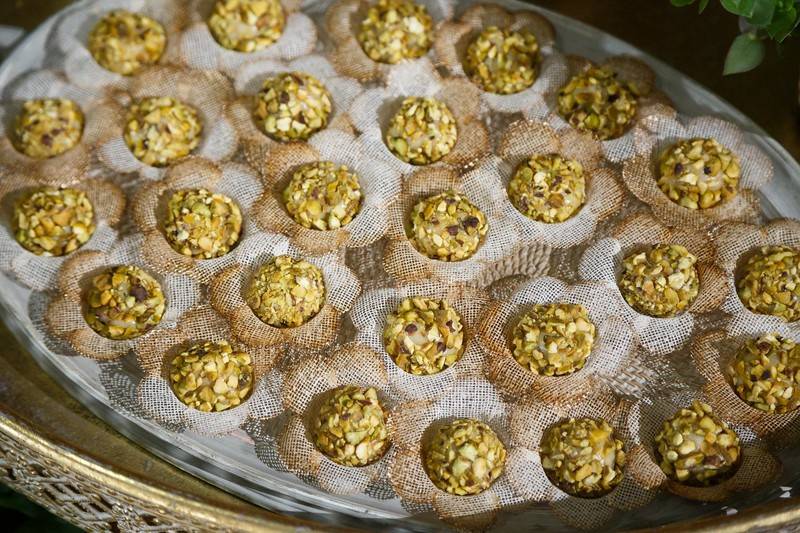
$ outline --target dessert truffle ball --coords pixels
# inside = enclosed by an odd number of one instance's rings
[[[736,285],[738,295],[745,307],[754,313],[776,316],[788,322],[793,322],[800,318],[800,273],[798,269],[800,262],[800,253],[795,249],[784,246],[763,247],[747,259]]]
[[[404,299],[392,314],[387,317],[383,335],[384,342],[387,352],[400,369],[406,372],[417,375],[428,375],[437,373],[448,368],[461,358],[464,351],[464,330],[460,315],[446,301],[421,297]]]
[[[318,267],[306,261],[293,259],[289,256],[283,255],[274,258],[262,266],[255,275],[246,293],[246,301],[259,319],[270,326],[280,328],[300,326],[315,316],[324,305],[326,292],[324,279],[322,273]]]
[[[199,145],[203,128],[203,123],[195,108],[170,97],[143,98],[133,103],[128,110],[127,120],[123,135],[125,142],[135,157],[145,164],[156,167],[165,167],[187,156]]]
[[[41,188],[28,193],[17,200],[14,207],[12,225],[15,238],[19,244],[32,253],[43,256],[63,256],[71,253],[89,241],[95,230],[94,210],[91,202],[83,191],[70,188],[57,189],[53,188]]]
[[[280,38],[283,32],[285,23],[285,16],[280,0],[217,0],[207,23],[209,29],[215,40],[223,47],[230,50],[249,53],[261,50],[272,44]]]
[[[213,193],[206,189],[187,189],[174,192],[168,202],[166,220],[164,226],[164,234],[171,247],[178,253],[196,259],[212,259],[226,255],[237,243],[241,234],[242,224],[242,216],[239,206],[230,198],[220,193]]]
[[[367,56],[376,62],[394,64],[406,60],[419,58],[427,53],[433,43],[433,21],[424,6],[409,0],[378,0],[378,2],[370,7],[362,22],[357,38]]]
[[[138,337],[146,333],[159,324],[165,311],[166,301],[159,282],[139,267],[130,265],[123,265],[107,269],[91,279],[84,296],[84,317],[88,325],[98,334],[111,340],[126,340]]]
[[[471,257],[479,248],[488,230],[488,223],[485,216],[480,209],[469,201],[464,195],[451,191],[447,191],[420,200],[412,209],[410,216],[410,230],[407,236],[417,251],[430,258],[442,261],[459,261]]]
[[[495,26],[491,26],[480,32],[468,46],[464,63],[464,70],[473,82],[486,91],[499,94],[514,94],[529,88],[536,80],[540,63],[539,46],[535,37],[532,33],[525,31],[502,30]]]
[[[375,389],[371,387],[344,386],[331,391],[311,421],[312,426],[311,431],[315,446],[330,459],[339,465],[355,467],[368,465],[377,461],[385,454],[390,445],[390,437],[387,425],[387,415]]]
[[[436,162],[451,152],[456,143],[458,134],[455,117],[445,103],[433,98],[425,97],[409,97],[404,99],[400,108],[392,118],[386,131],[385,142],[390,151],[401,160],[414,165],[426,165]]]
[[[13,144],[18,151],[34,159],[45,159],[54,157],[64,153],[76,146],[81,139],[84,126],[84,116],[80,107],[74,102],[68,99],[54,98],[46,99],[29,100],[24,103],[20,112],[15,121],[12,139]]]
[[[567,220],[576,214],[586,201],[586,193],[587,181],[582,166],[578,161],[565,158],[557,154],[536,155],[519,165],[508,185],[508,194],[513,205],[524,215],[533,220],[546,223],[557,223]]]
[[[166,32],[160,23],[144,15],[122,10],[114,10],[105,15],[90,32],[88,44],[89,50],[96,62],[105,69],[124,76],[129,76],[137,73],[145,67],[156,64],[164,53],[167,41]]]
[[[332,98],[327,88],[312,75],[299,72],[278,74],[265,80],[263,87],[256,97],[254,116],[255,122],[264,133],[275,140],[285,142],[299,140],[307,140],[310,136],[326,127],[332,110]]]
[[[321,161],[303,165],[294,173],[283,193],[285,207],[295,221],[305,227],[324,231],[338,229],[350,223],[360,210],[362,201],[362,193],[358,176],[345,166],[328,161]]]
[[[794,341],[775,334],[766,334],[756,338],[747,340],[738,351],[727,369],[727,373],[734,390],[740,398],[754,408],[770,413],[783,414],[793,411],[800,405],[800,348]]]

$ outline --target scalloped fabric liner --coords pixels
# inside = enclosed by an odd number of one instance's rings
[[[203,188],[226,195],[236,202],[240,208],[243,219],[242,231],[237,245],[250,235],[255,234],[259,231],[253,223],[250,216],[251,207],[261,193],[261,183],[250,168],[242,164],[230,162],[219,164],[200,158],[189,158],[172,166],[161,181],[149,182],[141,188],[133,199],[131,209],[132,217],[139,230],[145,237],[143,255],[146,262],[155,271],[163,274],[170,273],[186,274],[202,283],[207,283],[217,274],[234,262],[234,254],[230,252],[218,258],[197,260],[179,253],[172,248],[162,232],[162,224],[165,219],[166,199],[174,190],[190,188]]]
[[[621,314],[632,326],[638,335],[642,346],[655,355],[663,355],[678,349],[687,342],[695,329],[696,315],[713,311],[721,305],[727,291],[724,277],[721,271],[713,264],[714,246],[706,233],[669,229],[647,214],[633,214],[616,227],[611,237],[605,238],[588,247],[581,258],[578,270],[582,279],[599,281],[608,285],[614,297],[618,300]],[[658,244],[681,244],[698,257],[696,267],[699,279],[699,291],[695,300],[684,313],[669,318],[658,318],[639,313],[627,304],[617,285],[623,259],[630,254]]]
[[[355,303],[349,315],[357,331],[356,342],[362,343],[379,354],[388,377],[389,390],[400,400],[434,399],[446,394],[458,379],[468,376],[480,376],[485,356],[477,341],[476,335],[479,318],[489,300],[485,291],[459,285],[445,285],[430,281],[424,281],[395,288],[382,288],[365,292]],[[450,304],[462,319],[464,338],[464,352],[461,358],[447,369],[435,374],[424,376],[410,374],[400,369],[386,351],[383,337],[383,333],[388,315],[394,312],[403,299],[424,297],[443,300]]]
[[[313,75],[328,89],[332,100],[332,109],[326,129],[337,129],[350,130],[348,112],[354,100],[364,90],[356,80],[339,75],[324,56],[313,54],[299,57],[288,63],[267,59],[244,64],[233,75],[235,91],[239,97],[230,105],[229,115],[241,141],[245,157],[254,166],[265,159],[267,152],[280,143],[267,136],[253,121],[252,113],[255,97],[262,87],[265,80],[270,77],[285,72],[303,72]]]
[[[634,133],[636,152],[624,162],[623,169],[624,182],[631,193],[640,200],[650,206],[657,217],[669,225],[703,228],[722,221],[750,221],[758,218],[760,210],[756,192],[771,181],[773,174],[773,164],[759,148],[746,142],[744,134],[736,125],[715,117],[707,116],[693,118],[653,116],[643,120]],[[738,195],[712,208],[697,210],[688,209],[677,204],[668,198],[658,186],[658,160],[662,152],[680,140],[693,138],[713,138],[739,156],[741,167],[741,175]]]
[[[121,240],[107,253],[95,251],[80,251],[70,256],[59,272],[56,293],[49,302],[45,317],[50,335],[66,340],[76,352],[88,358],[100,360],[112,360],[121,357],[158,330],[174,327],[178,319],[186,310],[195,305],[201,296],[199,287],[189,277],[177,275],[160,275],[147,267],[141,255],[144,243],[141,235],[133,235]],[[166,309],[160,323],[150,331],[135,339],[121,341],[108,339],[98,334],[86,324],[82,311],[82,289],[92,276],[107,268],[121,265],[134,265],[144,269],[159,281],[166,300]]]
[[[400,107],[404,98],[412,96],[436,98],[446,104],[456,119],[457,139],[453,149],[439,161],[423,168],[447,166],[470,167],[491,150],[488,130],[480,118],[481,106],[479,90],[464,77],[440,77],[431,61],[424,58],[417,61],[397,64],[389,73],[385,86],[367,89],[353,101],[349,112],[354,128],[360,132],[363,145],[370,156],[388,162],[404,175],[412,173],[421,167],[401,160],[390,151],[384,142],[384,134],[393,116]]]
[[[513,220],[518,227],[521,239],[527,243],[542,242],[554,248],[566,248],[578,245],[594,238],[597,225],[622,209],[624,195],[619,173],[605,162],[600,143],[571,129],[556,131],[548,124],[523,119],[508,126],[500,139],[496,158],[487,160],[476,172],[495,178],[508,218]],[[511,203],[507,193],[508,185],[518,167],[533,155],[556,153],[578,161],[583,167],[587,180],[586,199],[584,205],[568,219],[559,223],[546,223],[533,220],[522,213]]]
[[[505,219],[499,199],[501,194],[490,180],[486,180],[480,172],[472,172],[462,175],[453,168],[442,166],[419,169],[405,180],[400,198],[389,207],[389,228],[387,234],[389,241],[385,249],[384,266],[387,272],[401,282],[410,282],[431,278],[447,283],[469,283],[484,275],[493,265],[500,264],[511,254],[518,242],[516,228]],[[415,203],[425,198],[449,190],[463,194],[486,215],[488,227],[487,234],[475,253],[470,257],[460,261],[443,261],[432,259],[417,251],[408,238],[406,232],[410,213]]]
[[[320,350],[336,339],[343,315],[349,310],[360,291],[360,282],[353,272],[344,264],[343,258],[334,253],[321,256],[308,256],[292,244],[287,237],[262,232],[249,237],[232,252],[232,264],[214,277],[209,290],[209,297],[212,304],[227,319],[234,336],[250,346],[261,346],[287,344],[303,349]],[[295,259],[303,259],[316,266],[322,271],[325,284],[325,303],[320,311],[303,325],[291,328],[275,328],[261,321],[246,302],[244,297],[249,281],[261,265],[278,255],[288,255]]]
[[[372,3],[365,0],[337,0],[330,5],[324,16],[324,27],[333,44],[333,49],[329,54],[332,62],[337,70],[344,75],[366,82],[385,78],[397,64],[391,65],[374,61],[366,55],[357,39],[357,34],[360,29],[361,21],[365,18],[367,9]],[[425,7],[433,20],[434,32],[442,31],[439,24],[452,17],[454,6],[452,0],[422,0],[417,3]],[[431,61],[435,54],[432,47],[424,57]],[[415,62],[420,59],[403,60],[401,63]]]
[[[145,164],[134,156],[124,139],[124,131],[128,105],[141,98],[170,96],[196,109],[203,124],[202,139],[190,156],[201,157],[217,162],[229,159],[238,149],[238,135],[225,110],[234,97],[232,85],[223,74],[210,71],[192,71],[171,67],[156,66],[145,70],[131,80],[130,89],[126,94],[119,93],[104,103],[102,112],[109,118],[97,149],[100,161],[114,172],[123,173],[137,172],[143,177],[153,180],[162,178],[170,167],[156,167]],[[179,161],[169,166],[175,166]]]
[[[371,244],[384,236],[388,227],[387,207],[400,193],[400,176],[392,167],[382,161],[371,158],[365,154],[359,141],[349,133],[331,128],[314,136],[309,143],[292,143],[276,145],[263,160],[253,166],[261,170],[265,192],[255,204],[252,214],[257,224],[266,230],[289,235],[294,244],[311,254],[326,253],[340,248],[359,247]],[[339,229],[323,231],[302,227],[287,213],[283,199],[283,191],[300,165],[319,161],[327,161],[346,166],[357,175],[362,192],[362,202],[360,210],[348,224]]]
[[[121,9],[146,15],[161,23],[167,36],[167,45],[158,64],[163,65],[179,60],[177,37],[185,24],[185,0],[96,0],[87,3],[79,9],[71,9],[59,16],[55,24],[48,47],[53,46],[52,50],[47,50],[48,61],[63,71],[71,82],[78,86],[101,90],[126,89],[132,78],[106,70],[95,61],[88,49],[88,37],[92,29],[107,12],[117,9]]]
[[[542,277],[520,285],[505,301],[495,301],[483,314],[480,322],[478,339],[487,353],[484,371],[487,378],[510,398],[521,399],[532,397],[555,406],[572,403],[578,398],[597,395],[606,389],[605,376],[611,376],[623,370],[638,353],[634,335],[626,321],[619,316],[618,301],[609,294],[609,288],[601,283],[585,282],[571,286],[556,278]],[[522,316],[532,305],[546,303],[563,303],[580,304],[586,309],[590,320],[596,327],[595,342],[583,368],[565,376],[546,376],[538,375],[519,364],[514,358],[511,350],[513,331]]]
[[[207,20],[213,9],[215,0],[189,0],[188,12],[190,24],[178,38],[178,53],[180,62],[192,68],[204,70],[216,69],[231,75],[243,64],[264,59],[289,60],[311,53],[316,47],[318,35],[314,22],[306,15],[299,11],[301,2],[294,0],[281,0],[285,16],[285,25],[282,33],[278,40],[261,50],[248,53],[227,49],[218,44],[208,28]]]
[[[137,399],[141,407],[156,421],[205,435],[218,436],[233,432],[249,419],[265,419],[275,417],[283,411],[278,393],[268,387],[265,377],[280,354],[276,349],[256,349],[238,345],[231,336],[224,319],[207,306],[202,305],[189,310],[182,315],[174,328],[161,328],[136,345],[137,359],[145,374],[137,386]],[[224,341],[231,342],[234,348],[243,351],[251,356],[255,385],[250,397],[238,406],[221,412],[203,412],[190,407],[181,402],[174,393],[169,382],[170,360],[190,344],[207,341],[217,342]]]
[[[0,270],[9,273],[20,283],[35,290],[49,290],[55,285],[59,270],[66,260],[80,250],[94,250],[100,252],[107,252],[114,246],[118,235],[115,228],[123,214],[125,207],[125,196],[117,186],[109,182],[100,180],[87,180],[71,187],[85,192],[94,209],[95,231],[87,242],[79,249],[66,256],[56,257],[48,257],[35,254],[22,247],[16,240],[12,226],[14,202],[22,194],[39,188],[42,185],[20,175],[7,175],[0,186]]]
[[[495,284],[503,284],[505,278],[520,278],[529,279],[549,274],[552,249],[544,244],[538,243],[529,245],[520,242],[511,252],[504,257],[502,261],[493,265],[487,269],[470,284],[480,288],[490,288]]]

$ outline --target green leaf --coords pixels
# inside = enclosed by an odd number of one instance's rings
[[[698,8],[698,13],[702,14],[706,8],[709,2],[709,0],[700,0]]]
[[[771,23],[765,28],[769,36],[779,42],[781,42],[787,38],[798,24],[798,12],[793,4],[786,9],[776,12]]]
[[[752,13],[749,18],[749,22],[753,25],[759,27],[767,26],[772,21],[776,6],[776,0],[755,0]]]
[[[724,67],[723,74],[727,75],[746,72],[752,70],[760,64],[765,54],[765,45],[754,33],[746,33],[736,37],[731,46],[726,57]]]
[[[671,4],[674,6],[678,7],[682,7],[693,4],[695,0],[671,0]]]
[[[721,3],[724,8],[731,13],[749,18],[753,14],[754,6],[756,0],[721,0]]]

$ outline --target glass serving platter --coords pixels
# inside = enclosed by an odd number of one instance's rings
[[[94,413],[132,440],[186,471],[240,497],[276,512],[307,517],[336,524],[395,530],[434,530],[443,526],[431,513],[411,516],[399,501],[377,487],[363,495],[345,497],[330,494],[304,482],[290,473],[269,468],[270,461],[279,462],[273,450],[256,448],[244,429],[224,438],[212,438],[189,432],[172,432],[157,424],[134,416],[131,404],[109,399],[108,390],[133,390],[139,372],[134,358],[128,357],[116,362],[102,363],[80,357],[59,355],[51,350],[29,317],[28,310],[35,302],[30,291],[0,273],[0,304],[5,322],[42,367]],[[733,121],[746,131],[750,141],[758,145],[772,159],[776,177],[761,193],[765,218],[800,217],[800,187],[797,182],[800,167],[782,146],[731,105],[674,69],[620,40],[567,17],[520,2],[497,0],[498,4],[514,9],[540,10],[557,28],[557,47],[564,52],[596,59],[618,54],[630,54],[647,62],[656,71],[659,87],[671,97],[680,112],[690,115],[712,114]],[[695,503],[662,493],[654,503],[632,512],[618,513],[607,526],[614,529],[655,526],[702,516],[732,514],[748,506],[790,496],[793,484],[800,478],[800,458],[790,449],[780,455],[785,467],[782,476],[776,483],[748,494],[741,494],[723,503]],[[44,61],[44,45],[56,17],[45,22],[12,52],[0,69],[0,90],[21,73],[41,66]],[[541,503],[507,514],[494,526],[500,530],[512,530],[534,524],[543,529],[564,529],[563,524]],[[303,10],[318,22],[329,4],[328,0],[308,3]],[[66,10],[84,9],[87,1],[80,0]]]

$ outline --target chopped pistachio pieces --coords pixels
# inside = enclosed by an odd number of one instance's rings
[[[800,251],[784,246],[763,247],[749,258],[743,268],[742,274],[736,284],[738,295],[744,306],[754,313],[776,316],[788,322],[794,322],[800,318]]]
[[[386,452],[390,445],[389,433],[386,422],[386,413],[375,388],[370,387],[344,386],[330,392],[311,421],[311,433],[316,447],[331,460],[340,465],[351,467],[366,466],[379,460]]]
[[[659,169],[658,186],[672,201],[683,207],[691,209],[704,209],[713,207],[735,196],[741,172],[739,158],[729,150],[712,138],[696,138],[677,142],[662,153],[659,159]]]
[[[164,234],[171,247],[180,254],[197,259],[211,259],[224,256],[238,243],[242,228],[242,216],[239,206],[229,197],[219,193],[213,193],[206,189],[187,189],[174,192],[168,202],[166,220],[164,226]]]
[[[409,97],[404,99],[400,108],[391,120],[385,134],[385,142],[390,151],[401,160],[414,165],[426,165],[436,162],[451,152],[456,143],[458,133],[455,117],[445,103],[433,98],[423,97]]]
[[[506,451],[505,446],[493,430],[483,422],[473,419],[456,419],[450,423],[437,428],[431,439],[423,448],[423,460],[426,473],[436,487],[451,494],[462,496],[479,494],[489,488],[495,480],[501,476],[504,470],[506,459]]]
[[[324,305],[326,290],[323,275],[318,267],[304,260],[296,260],[283,254],[262,265],[251,282],[246,294],[246,301],[258,318],[268,325],[280,328],[300,326],[316,315]]]
[[[420,58],[427,53],[433,43],[433,21],[424,6],[410,0],[380,0],[369,8],[362,22],[357,38],[367,56],[379,63],[396,64],[403,60]]]
[[[84,295],[84,317],[88,325],[101,336],[114,340],[125,340],[139,337],[160,323],[166,307],[165,297],[158,281],[139,267],[127,265],[110,268],[93,277]]]
[[[332,110],[332,98],[327,88],[312,75],[300,72],[278,74],[265,80],[263,87],[255,98],[254,118],[259,128],[268,136],[278,141],[306,140],[314,133],[326,127]]]
[[[135,157],[148,166],[163,167],[189,155],[200,143],[203,124],[196,109],[171,97],[156,97],[143,99],[133,103],[128,110],[123,136],[128,147]]]
[[[587,311],[581,304],[537,304],[521,318],[513,332],[513,355],[519,364],[533,373],[548,376],[557,376],[569,374],[583,368],[594,344],[596,328],[589,318]]]
[[[478,249],[488,230],[488,222],[482,211],[461,194],[451,191],[447,191],[421,200],[412,209],[410,216],[410,229],[408,236],[414,247],[421,253],[432,259],[444,261],[459,261],[471,257]]]
[[[401,370],[416,375],[428,375],[435,374],[450,367],[461,358],[465,348],[464,339],[464,329],[460,315],[446,301],[421,297],[405,298],[387,318],[383,334],[384,344],[387,352]]]
[[[561,421],[549,427],[544,433],[540,447],[541,464],[552,483],[571,496],[590,498],[602,496],[610,492],[622,481],[626,460],[622,441],[616,438],[612,427],[604,420],[589,418],[569,418]]]
[[[513,205],[523,214],[533,220],[546,223],[555,223],[562,222],[572,217],[582,207],[586,200],[586,178],[581,164],[575,160],[565,158],[557,154],[535,155],[519,165],[508,185],[508,194]]]
[[[15,238],[19,244],[32,253],[43,256],[63,256],[71,253],[89,241],[95,230],[94,211],[91,202],[83,191],[70,188],[59,189],[51,188],[41,188],[33,191],[22,197],[15,203],[12,224]]]
[[[284,29],[285,21],[285,15],[280,0],[217,0],[214,6],[213,11],[207,22],[208,27],[215,40],[224,48],[235,51],[248,53],[261,50],[272,44],[280,38]]]
[[[540,59],[538,42],[532,33],[525,31],[502,30],[494,25],[481,31],[468,46],[464,63],[464,70],[473,82],[488,92],[502,94],[514,94],[529,88],[537,78]]]
[[[53,98],[25,101],[20,112],[15,121],[12,139],[13,144],[18,151],[32,158],[39,159],[45,159],[55,157],[68,151],[78,144],[82,136],[84,125],[84,115],[79,105],[69,99]]]
[[[362,200],[362,193],[358,176],[345,166],[328,161],[321,161],[303,165],[296,170],[283,193],[285,207],[295,221],[305,227],[324,231],[337,229],[347,225],[360,211]]]
[[[160,23],[144,15],[122,10],[115,10],[106,14],[94,27],[89,35],[88,45],[90,53],[98,64],[105,69],[124,76],[129,76],[135,74],[145,67],[157,63],[163,54],[166,47],[167,39],[166,32]]]
[[[727,369],[727,373],[734,390],[740,398],[751,406],[767,413],[784,414],[795,410],[800,404],[800,347],[792,340],[773,333],[746,340]]]
[[[593,67],[586,72],[574,76],[558,93],[558,114],[579,131],[591,133],[597,140],[608,140],[617,138],[625,133],[637,112],[637,92],[635,86],[618,79],[616,74],[609,69]]]
[[[243,352],[237,351],[226,341],[199,343],[182,352],[171,360],[169,372],[170,383],[173,391],[179,400],[186,405],[203,412],[220,412],[238,406],[250,396],[254,386],[254,372],[250,356]]]
[[[633,253],[625,258],[622,263],[623,272],[619,282],[619,288],[627,303],[637,312],[650,316],[663,318],[676,316],[687,309],[695,299],[699,291],[699,279],[695,264],[698,259],[683,246],[674,244],[660,244],[645,251]]]
[[[665,421],[655,440],[657,461],[664,474],[673,481],[692,486],[707,486],[719,483],[734,474],[739,465],[741,453],[738,435],[716,416],[709,405],[699,401],[693,401],[691,407],[681,409],[670,419]]]

